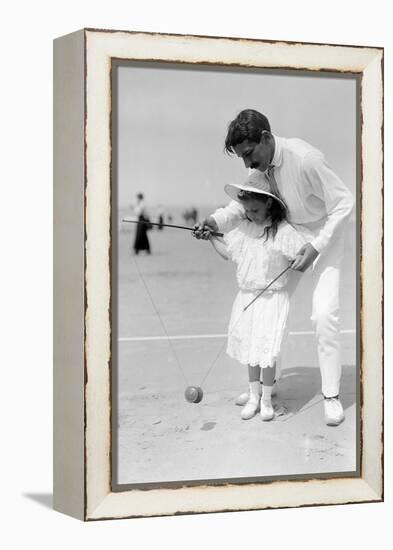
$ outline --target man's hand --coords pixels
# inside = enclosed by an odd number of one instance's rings
[[[309,243],[307,243],[299,250],[294,261],[291,266],[292,269],[297,270],[303,272],[307,270],[309,266],[313,263],[319,254],[315,248]]]
[[[212,232],[218,232],[218,227],[213,217],[210,216],[202,222],[194,225],[193,231],[193,235],[198,239],[208,240],[210,237]]]

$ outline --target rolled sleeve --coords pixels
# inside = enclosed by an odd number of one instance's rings
[[[231,201],[226,207],[220,208],[215,211],[212,215],[217,224],[218,228],[220,232],[227,233],[231,231],[237,227],[245,218],[244,210],[240,203],[236,201]]]

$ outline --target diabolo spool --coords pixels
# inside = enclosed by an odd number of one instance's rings
[[[197,386],[188,386],[185,391],[185,400],[191,403],[198,403],[202,400],[203,396],[203,391],[201,387]]]

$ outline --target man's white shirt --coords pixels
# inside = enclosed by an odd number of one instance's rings
[[[279,192],[287,204],[289,215],[288,221],[305,233],[314,248],[320,253],[327,247],[329,243],[341,234],[353,208],[353,198],[349,190],[328,164],[321,152],[304,141],[296,138],[288,139],[274,136],[275,144],[275,150],[271,165],[274,166],[274,176]],[[217,210],[213,215],[220,231],[227,232],[236,227],[245,216],[243,207],[238,201],[232,201],[228,206]]]

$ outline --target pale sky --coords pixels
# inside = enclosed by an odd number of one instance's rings
[[[138,66],[122,66],[118,68],[118,151],[118,195],[120,207],[134,203],[136,192],[144,192],[148,204],[154,206],[158,204],[184,206],[217,205],[229,202],[222,188],[226,183],[243,181],[248,174],[241,160],[224,153],[223,148],[228,124],[243,108],[253,108],[268,116],[274,134],[284,137],[300,137],[321,150],[331,166],[353,192],[355,188],[356,167],[356,78],[331,77],[319,72],[314,75],[284,74],[203,68],[199,69],[161,64]]]

